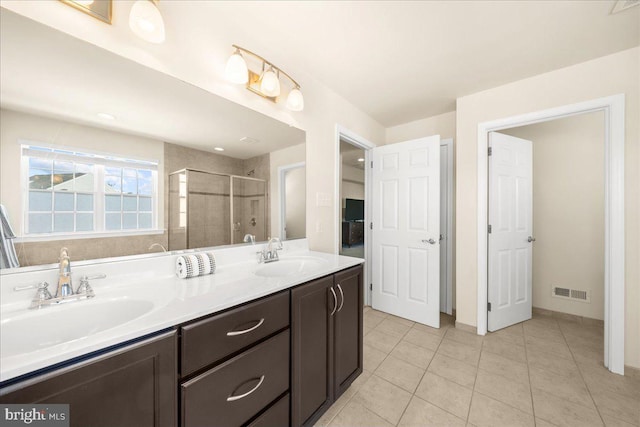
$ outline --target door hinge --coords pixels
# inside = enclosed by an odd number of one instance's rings
[[[373,161],[370,162],[370,167],[373,168]]]
[[[490,225],[488,225],[488,233],[492,233],[492,226]]]
[[[370,289],[372,292],[372,286],[373,286],[371,282],[370,284]]]
[[[488,155],[491,156],[492,154],[492,147],[488,147]]]
[[[491,304],[492,303],[488,302],[487,307],[488,311],[491,312]]]
[[[374,223],[370,222],[370,229],[373,230],[373,224]]]

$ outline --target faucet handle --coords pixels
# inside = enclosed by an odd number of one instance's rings
[[[95,294],[92,288],[89,283],[89,279],[102,279],[107,277],[106,274],[100,274],[89,276],[85,275],[80,278],[80,284],[76,290],[76,294],[86,294],[87,298],[91,298],[95,296]]]
[[[49,285],[45,280],[37,285],[37,290],[36,294],[32,300],[31,307],[39,307],[43,301],[52,299],[53,298],[51,294],[48,289],[47,289]]]

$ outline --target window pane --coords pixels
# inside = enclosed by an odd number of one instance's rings
[[[93,211],[93,197],[95,197],[91,194],[77,194],[76,206],[76,210],[79,211]]]
[[[123,177],[122,190],[123,194],[137,194],[137,180],[135,176],[133,177]]]
[[[147,229],[152,227],[152,214],[150,213],[143,213],[139,214],[139,228],[142,229]]]
[[[68,162],[54,161],[54,168],[53,185],[56,190],[62,190],[73,191],[74,187],[74,165],[72,162]]]
[[[137,197],[135,196],[124,196],[123,199],[123,211],[136,211],[137,209]]]
[[[138,170],[138,194],[145,195],[151,195],[153,190],[152,172],[148,170]]]
[[[51,219],[52,220],[51,214],[29,214],[29,233],[51,233],[52,229]]]
[[[34,189],[47,189],[51,187],[52,167],[53,164],[51,160],[33,158],[29,158],[29,188]]]
[[[54,215],[54,232],[70,232],[74,231],[74,213],[66,213],[62,214],[56,213]]]
[[[139,211],[151,211],[152,209],[152,201],[151,197],[139,197]]]
[[[105,216],[105,225],[107,230],[120,230],[121,228],[121,214],[119,213],[115,214],[111,213],[107,213]]]
[[[135,213],[124,213],[123,216],[123,229],[136,229],[137,227],[137,214]]]
[[[80,213],[76,215],[76,231],[94,231],[93,220],[93,213]]]
[[[120,195],[114,196],[116,195],[106,195],[105,198],[105,210],[108,211],[121,211],[121,197]]]
[[[74,193],[68,193],[56,192],[54,199],[54,211],[74,211]]]
[[[29,194],[29,211],[52,211],[52,193],[48,192],[30,191]]]
[[[93,165],[76,164],[76,168],[74,184],[75,186],[75,191],[90,192],[94,192],[94,180]]]
[[[105,192],[110,193],[120,193],[122,186],[121,179],[122,181],[122,168],[117,168],[105,167]]]
[[[135,178],[137,176],[137,172],[135,169],[127,168],[123,168],[123,176],[126,177],[131,177]]]

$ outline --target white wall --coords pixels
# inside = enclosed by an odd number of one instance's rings
[[[388,144],[406,141],[423,137],[434,135],[440,135],[442,139],[455,137],[456,131],[456,112],[452,111],[447,113],[442,114],[391,127],[386,129],[385,143]]]
[[[296,168],[287,172],[285,178],[286,204],[285,208],[286,214],[286,239],[304,238],[306,234],[306,200],[305,196],[306,184],[306,177],[305,168]]]
[[[147,43],[134,36],[128,26],[128,15],[133,1],[114,1],[112,25],[106,25],[58,1],[30,2],[8,0],[1,2],[3,7],[84,40],[122,56],[190,83],[271,117],[300,128],[306,131],[307,187],[307,236],[311,249],[333,253],[337,246],[333,203],[337,202],[335,175],[336,159],[336,123],[376,144],[384,143],[385,130],[381,125],[321,83],[307,72],[290,66],[287,52],[274,45],[265,46],[261,41],[259,29],[247,27],[223,14],[203,14],[195,19],[202,19],[197,24],[193,22],[194,17],[185,15],[186,8],[197,7],[198,2],[160,2],[160,8],[165,18],[167,40],[161,46]],[[248,47],[282,67],[300,83],[305,99],[305,111],[297,113],[290,112],[280,103],[274,104],[238,86],[229,84],[224,78],[224,68],[233,43]]]
[[[22,234],[23,230],[22,203],[22,188],[19,181],[20,177],[21,157],[20,144],[21,140],[36,144],[40,143],[46,146],[55,145],[60,148],[65,147],[88,150],[94,153],[103,153],[137,159],[158,161],[158,176],[161,181],[164,174],[164,144],[159,141],[40,116],[4,109],[0,109],[0,116],[0,187],[1,201],[6,208],[13,224],[14,232]],[[158,220],[159,228],[164,228],[164,219],[162,183],[160,181],[160,190],[158,196]]]
[[[533,153],[533,234],[536,238],[533,248],[533,306],[550,310],[603,320],[604,314],[604,155],[605,120],[604,112],[600,111],[547,122],[505,130],[500,132],[532,141]],[[590,303],[552,297],[551,291],[553,285],[590,292]]]
[[[640,368],[640,312],[638,308],[640,299],[640,252],[638,246],[640,239],[640,211],[639,207],[640,185],[640,153],[639,146],[640,132],[639,83],[640,69],[639,64],[640,48],[636,47],[610,55],[467,96],[458,98],[456,121],[456,245],[457,321],[471,326],[476,326],[477,312],[477,213],[481,207],[477,206],[477,146],[478,124],[484,122],[585,101],[621,93],[626,96],[625,167],[625,304],[625,364]]]
[[[301,162],[305,162],[306,154],[305,143],[296,145],[279,150],[270,153],[270,176],[269,183],[270,205],[270,210],[271,232],[272,236],[280,237],[280,175],[279,168]],[[305,166],[303,169],[305,176],[309,176]],[[303,194],[302,199],[306,198]]]

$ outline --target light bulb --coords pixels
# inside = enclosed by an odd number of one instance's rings
[[[288,96],[286,105],[289,110],[294,111],[302,111],[304,108],[304,101],[303,96],[298,86],[292,90],[290,92]]]
[[[263,94],[270,97],[276,97],[280,95],[280,86],[279,79],[271,66],[267,71],[263,73],[260,89]]]
[[[94,3],[94,0],[75,0],[75,3],[79,4],[86,7],[87,6],[89,6]]]
[[[248,81],[248,70],[247,65],[239,50],[237,48],[236,51],[228,60],[226,64],[225,71],[225,75],[227,80],[233,83],[240,84],[246,84]]]
[[[164,42],[165,38],[165,30],[163,18],[157,6],[150,0],[137,0],[132,6],[129,17],[129,25],[132,31],[139,37],[149,42],[159,44]]]

